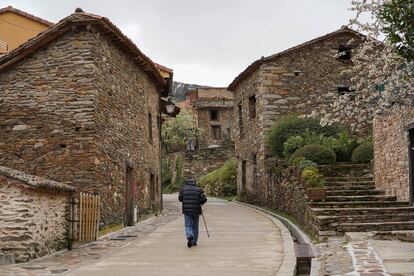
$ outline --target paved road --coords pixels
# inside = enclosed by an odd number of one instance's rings
[[[64,264],[43,261],[43,263],[49,264],[49,268],[42,268],[42,262],[35,263],[39,270],[30,269],[30,273],[59,272],[59,267],[63,269],[64,275],[143,275],[147,276],[154,275],[256,275],[292,275],[295,263],[292,241],[289,234],[282,224],[268,216],[249,208],[225,201],[210,198],[204,209],[211,237],[207,238],[202,221],[200,221],[200,231],[199,246],[187,249],[183,225],[183,217],[176,212],[170,212],[172,219],[150,232],[137,238],[124,241],[122,245],[101,251],[97,250],[90,254],[83,257],[78,256],[84,260],[77,260],[75,255],[68,259],[64,254],[58,257]],[[165,195],[165,206],[167,210],[177,209],[176,195]],[[139,225],[128,232],[133,233],[134,229],[139,229]]]

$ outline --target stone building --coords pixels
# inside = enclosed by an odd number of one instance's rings
[[[233,107],[233,93],[224,88],[216,88],[213,87],[209,88],[200,88],[194,91],[187,92],[187,96],[193,109],[194,121],[195,126],[200,128],[203,132],[197,141],[198,147],[202,149],[212,147],[219,147],[231,144],[233,139],[232,135]]]
[[[234,92],[235,136],[235,153],[239,160],[238,173],[238,190],[252,200],[262,200],[266,198],[256,198],[257,194],[266,195],[268,189],[267,185],[265,169],[269,154],[265,141],[266,135],[271,126],[279,117],[289,114],[306,115],[326,109],[328,112],[333,99],[328,96],[328,92],[334,92],[338,97],[350,90],[350,77],[340,74],[343,70],[352,66],[352,50],[362,38],[361,34],[345,27],[336,31],[309,41],[268,57],[263,57],[253,63],[237,76],[227,89]],[[355,40],[352,44],[348,43],[351,39]],[[347,121],[344,125],[350,125]]]
[[[68,225],[68,214],[70,195],[75,192],[75,188],[58,182],[52,181],[0,166],[0,251],[15,256],[17,262],[23,261],[42,256],[63,249],[67,247]]]
[[[0,9],[0,55],[4,53],[8,52],[16,48],[31,38],[35,36],[49,27],[53,25],[53,23],[20,10],[10,6]]]
[[[145,55],[107,18],[83,12],[79,8],[75,13],[65,18],[14,50],[0,58],[0,165],[5,166],[71,185],[83,191],[102,195],[101,220],[105,224],[123,223],[131,226],[142,212],[159,209],[161,205],[160,188],[160,136],[161,110],[165,110],[164,102],[160,98],[168,95],[172,80],[163,78],[155,64]]]
[[[387,194],[397,196],[399,201],[407,201],[414,202],[414,109],[412,105],[406,106],[394,105],[388,110],[375,114],[373,122],[374,165],[374,173],[376,186],[380,189],[385,190]]]

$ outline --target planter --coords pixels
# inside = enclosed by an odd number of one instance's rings
[[[307,188],[307,195],[309,200],[314,201],[321,201],[325,200],[326,196],[326,189],[324,188]]]

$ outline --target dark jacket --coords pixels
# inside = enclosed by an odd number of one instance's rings
[[[191,181],[187,181],[185,185],[181,188],[178,199],[181,203],[182,201],[182,210],[183,214],[200,214],[202,213],[201,204],[202,206],[205,202],[206,204],[207,199],[202,188],[198,187],[195,182],[196,181],[189,180]]]

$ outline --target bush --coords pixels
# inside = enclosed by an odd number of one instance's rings
[[[314,162],[309,160],[305,160],[303,161],[299,164],[299,168],[303,170],[307,168],[316,168],[317,170],[317,164]],[[298,158],[302,158],[304,157],[300,157]]]
[[[284,147],[284,143],[292,136],[300,136],[306,131],[312,132],[316,134],[322,134],[326,136],[332,136],[340,132],[342,128],[337,125],[327,126],[321,126],[319,119],[313,118],[300,118],[296,116],[291,115],[280,118],[271,128],[269,135],[267,137],[267,141],[271,154],[279,157],[283,156]]]
[[[237,170],[237,160],[233,159],[228,160],[223,166],[207,174],[199,179],[198,183],[204,190],[208,195],[215,196],[220,196],[218,197],[226,196],[237,195],[237,182],[236,178]]]
[[[351,161],[351,157],[354,150],[358,145],[357,140],[352,137],[345,131],[344,131],[339,134],[337,138],[332,139],[329,144],[325,144],[327,146],[333,150],[336,154],[337,160],[339,162],[347,162]]]
[[[289,160],[289,164],[291,164],[293,160],[294,160],[299,157],[303,157],[320,165],[327,164],[331,164],[335,163],[336,159],[336,156],[334,151],[323,145],[311,144],[312,145],[307,145],[295,151],[292,155]]]
[[[305,169],[302,173],[302,177],[306,182],[310,184],[310,186],[315,188],[318,187],[322,187],[324,186],[324,182],[323,177],[319,172],[312,169]]]
[[[304,138],[301,136],[291,136],[284,142],[283,147],[283,156],[287,158],[288,158],[298,149],[306,145],[305,142]]]
[[[369,163],[373,158],[373,147],[372,143],[368,142],[360,145],[353,151],[352,156],[352,162],[358,164],[365,163]]]
[[[299,166],[304,160],[305,162],[305,158],[303,157],[298,157],[292,161],[291,165],[295,166]]]

